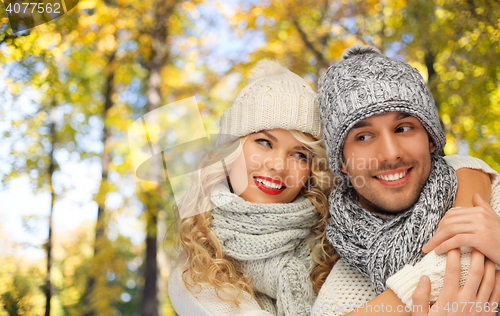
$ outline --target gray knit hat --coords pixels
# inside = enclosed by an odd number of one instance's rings
[[[330,67],[320,78],[318,84],[318,94],[325,145],[329,161],[329,167],[336,174],[341,175],[343,145],[347,135],[355,123],[374,115],[389,112],[403,112],[418,118],[434,142],[438,151],[442,150],[446,142],[446,138],[441,126],[433,97],[422,77],[417,70],[405,62],[392,59],[383,55],[376,48],[369,46],[353,46],[345,50],[340,61]]]
[[[317,139],[321,138],[321,126],[317,96],[314,91],[305,80],[273,60],[263,59],[258,62],[249,75],[247,84],[237,95],[231,107],[222,114],[220,121],[220,129],[217,144],[222,144],[235,138],[240,137],[256,132],[278,128],[290,130],[296,130],[310,134]]]

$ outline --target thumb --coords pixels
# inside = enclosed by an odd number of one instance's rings
[[[473,196],[472,201],[474,207],[483,207],[488,210],[492,210],[490,205],[477,193],[476,192]]]
[[[413,305],[413,311],[412,316],[427,316],[429,312],[429,298],[431,291],[431,286],[430,279],[426,276],[422,276],[419,282],[417,287],[414,291],[412,295]]]

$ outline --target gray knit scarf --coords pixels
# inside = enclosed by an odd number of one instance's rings
[[[312,203],[306,197],[300,197],[290,203],[263,204],[247,202],[224,187],[216,187],[211,194],[211,198],[214,208],[212,212],[213,219],[211,228],[220,241],[225,254],[241,262],[243,271],[247,275],[251,277],[253,288],[264,309],[275,315],[306,315],[294,311],[299,304],[312,306],[316,297],[310,278],[310,273],[314,265],[311,254],[310,242],[314,237],[310,229],[317,224],[318,212]]]
[[[406,264],[414,264],[420,260],[422,256],[421,248],[433,235],[440,220],[448,209],[453,205],[457,188],[457,180],[455,170],[436,154],[433,154],[430,175],[422,190],[417,203],[407,210],[391,219],[384,219],[361,207],[355,190],[344,181],[343,185],[336,186],[330,195],[329,201],[331,220],[326,230],[327,239],[337,251],[344,262],[370,277],[375,291],[379,294],[386,290],[386,280]]]

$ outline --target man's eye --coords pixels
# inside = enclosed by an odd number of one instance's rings
[[[360,135],[356,137],[356,140],[361,141],[365,141],[373,137],[370,135],[364,134],[366,135]]]
[[[271,143],[271,142],[265,139],[257,139],[254,141],[266,147],[272,148]]]
[[[400,126],[402,127],[398,127],[396,131],[397,133],[401,133],[409,131],[412,128],[409,126]]]

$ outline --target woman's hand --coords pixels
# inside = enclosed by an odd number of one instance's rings
[[[495,264],[491,261],[487,259],[477,250],[473,250],[470,269],[464,287],[460,288],[459,283],[461,270],[459,249],[453,249],[448,252],[445,276],[443,288],[436,302],[433,306],[429,307],[429,297],[431,290],[431,285],[428,277],[423,276],[413,294],[413,316],[427,316],[432,315],[441,316],[448,315],[460,316],[471,315],[478,316],[488,315],[493,316],[498,308],[498,304],[500,300],[500,271],[495,271]]]
[[[435,248],[436,254],[442,254],[452,249],[464,246],[473,247],[497,264],[500,265],[500,233],[500,217],[491,207],[478,193],[473,196],[473,208],[465,208],[449,210],[441,220],[437,229],[434,235],[422,249],[426,254]]]

